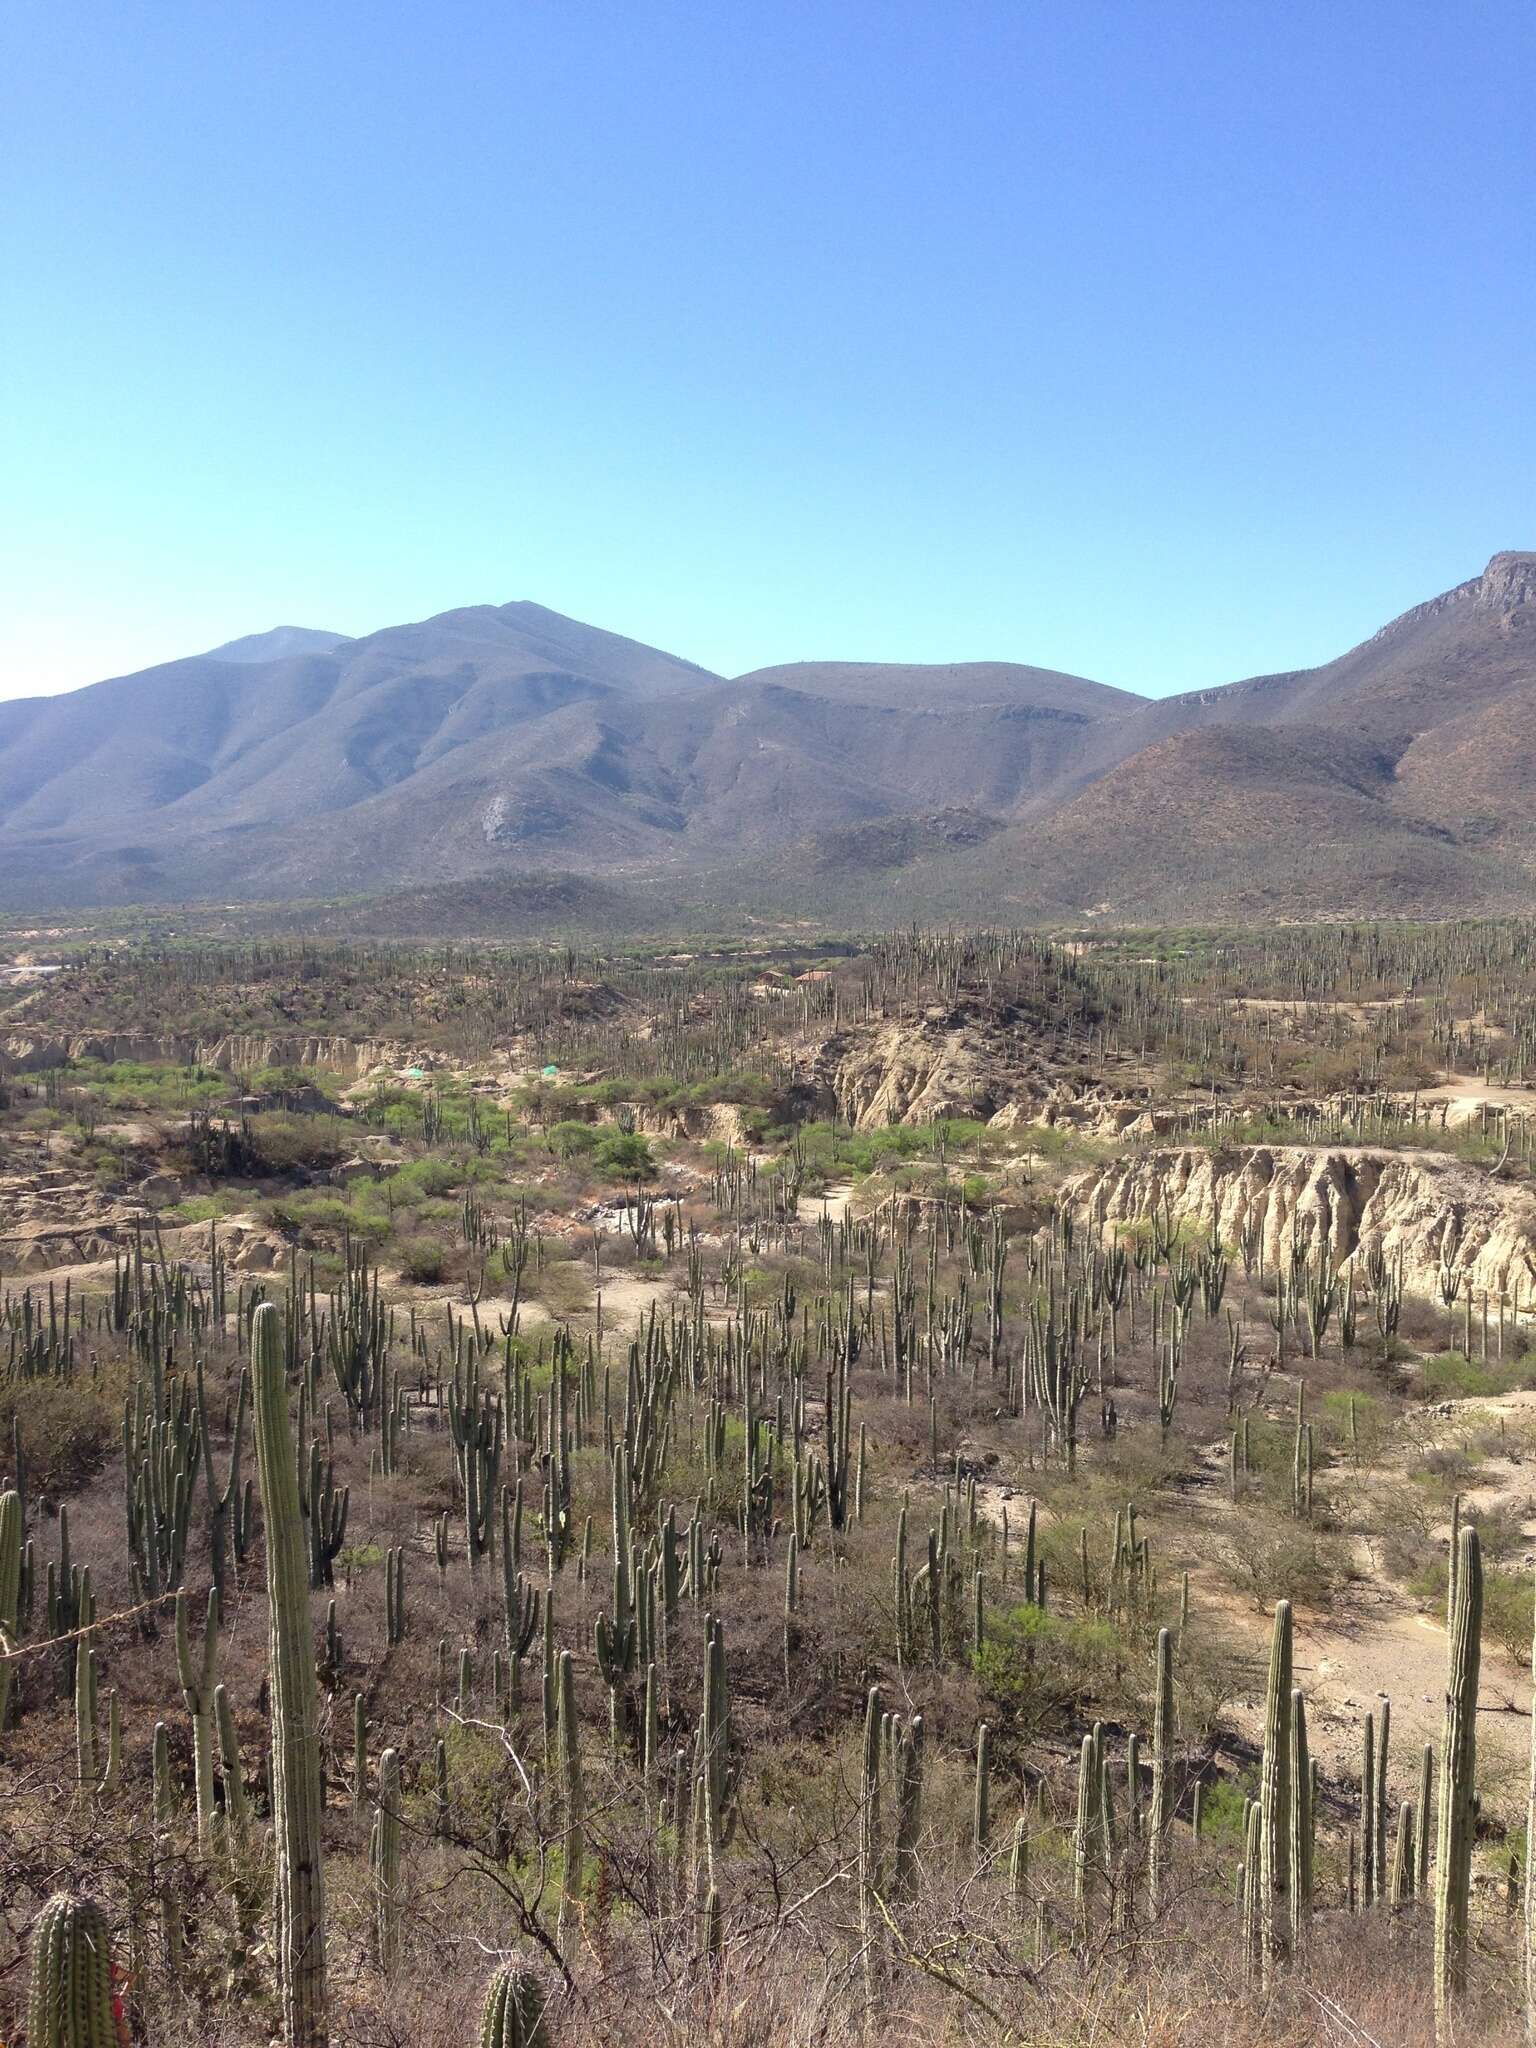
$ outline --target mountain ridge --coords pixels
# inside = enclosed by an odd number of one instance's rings
[[[836,917],[888,898],[889,914],[1144,916],[1359,913],[1363,886],[1395,911],[1519,907],[1536,878],[1536,616],[1536,552],[1508,550],[1477,575],[1403,613],[1331,662],[1158,699],[1024,663],[794,662],[730,676],[526,601],[463,607],[354,638],[287,626],[62,696],[0,702],[0,902],[10,906],[391,894],[396,901],[464,885],[478,906],[519,875],[587,877],[581,888],[540,881],[546,899],[593,905],[649,891],[659,904],[770,904]]]

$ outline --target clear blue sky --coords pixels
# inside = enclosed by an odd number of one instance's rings
[[[0,23],[0,203],[5,207],[0,695],[68,687],[285,621],[359,632],[458,605],[527,597],[729,671],[801,657],[1015,658],[1160,692],[1325,659],[1506,547],[1536,546],[1535,12],[1527,0],[1250,1],[905,0],[504,0],[362,5],[343,0],[10,0]]]

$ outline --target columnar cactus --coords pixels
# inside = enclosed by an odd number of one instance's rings
[[[1391,1867],[1389,1903],[1395,1913],[1413,1901],[1415,1893],[1416,1831],[1415,1807],[1413,1801],[1404,1801],[1400,1807]]]
[[[378,1801],[369,1840],[369,1866],[374,1888],[374,1944],[376,1960],[381,1971],[392,1969],[398,1957],[401,1904],[400,1881],[401,1785],[398,1751],[390,1746],[380,1756]]]
[[[388,1644],[393,1645],[402,1641],[405,1630],[403,1547],[391,1546],[385,1552],[386,1631]]]
[[[175,1605],[175,1640],[178,1676],[192,1728],[197,1826],[199,1840],[206,1843],[216,1822],[213,1763],[213,1699],[216,1681],[220,1611],[217,1589],[209,1589],[199,1662],[194,1662],[189,1642],[187,1593],[184,1587],[177,1591]]]
[[[1027,1897],[1029,1860],[1029,1830],[1026,1816],[1021,1813],[1015,1823],[1011,1844],[1009,1864],[1009,1892],[1011,1905],[1016,1916],[1023,1919]]]
[[[1094,1864],[1093,1841],[1099,1794],[1097,1745],[1090,1733],[1082,1738],[1073,1847],[1075,1916],[1078,1940],[1087,1940],[1092,1899]]]
[[[1170,1630],[1161,1628],[1157,1637],[1157,1670],[1154,1711],[1151,1804],[1148,1846],[1148,1884],[1151,1905],[1155,1913],[1161,1901],[1173,1805],[1173,1792],[1170,1762],[1173,1731],[1173,1648]]]
[[[543,1982],[535,1972],[511,1962],[500,1965],[491,1978],[484,2004],[479,2048],[548,2048],[548,2034],[544,2017],[549,1995]]]
[[[157,1825],[167,1826],[174,1820],[176,1809],[176,1794],[170,1759],[169,1731],[164,1721],[157,1721],[152,1740],[153,1815]]]
[[[898,1800],[893,1891],[898,1898],[911,1899],[917,1890],[917,1846],[921,1830],[924,1723],[921,1716],[912,1716],[900,1732],[897,1748],[897,1792]]]
[[[1300,1946],[1312,1908],[1314,1815],[1313,1804],[1313,1770],[1309,1750],[1304,1696],[1299,1688],[1292,1688],[1290,1706],[1290,1782],[1289,1857],[1291,1936],[1294,1947]]]
[[[61,1892],[48,1900],[33,1927],[27,2040],[30,2048],[120,2048],[113,2002],[110,1932],[102,1908],[93,1901]]]
[[[235,1724],[226,1688],[221,1684],[215,1687],[213,1698],[214,1714],[218,1733],[229,1852],[235,1857],[243,1848],[249,1831],[250,1809],[246,1792]]]
[[[1289,1601],[1277,1601],[1273,1628],[1260,1785],[1260,1821],[1259,1918],[1261,1975],[1266,1984],[1289,1950],[1290,1932],[1287,1904],[1290,1888],[1290,1850],[1293,1791],[1291,1779],[1292,1610]]]
[[[1434,1811],[1433,1800],[1435,1752],[1432,1744],[1425,1743],[1422,1750],[1420,1780],[1420,1795],[1418,1800],[1416,1893],[1422,1897],[1427,1890],[1430,1862],[1431,1815]]]
[[[1383,1697],[1377,1720],[1374,1796],[1375,1810],[1373,1829],[1375,1848],[1375,1866],[1374,1887],[1378,1900],[1386,1897],[1389,1859],[1389,1839],[1388,1764],[1391,1715],[1390,1701]]]
[[[558,1659],[557,1698],[557,1742],[564,1812],[562,1887],[558,1926],[562,1941],[572,1931],[581,1896],[585,1859],[584,1798],[574,1680],[574,1664],[570,1651],[561,1651]]]
[[[108,1705],[109,1721],[107,1754],[104,1761],[99,1757],[97,1656],[84,1635],[77,1640],[75,1694],[78,1785],[82,1795],[104,1795],[113,1790],[119,1776],[121,1756],[121,1726],[117,1689],[110,1691]]]
[[[252,1323],[255,1444],[265,1526],[270,1631],[269,1674],[272,1728],[272,1785],[276,1846],[276,1950],[284,2037],[289,2048],[324,2048],[328,2035],[325,1905],[321,1839],[321,1785],[314,1656],[309,1608],[310,1562],[298,1491],[280,1315],[273,1303],[256,1308]]]
[[[1437,2040],[1450,2040],[1453,2002],[1466,1984],[1469,1946],[1468,1912],[1474,1821],[1473,1805],[1476,1752],[1476,1723],[1484,1578],[1476,1527],[1463,1526],[1459,1535],[1448,1659],[1435,1878],[1434,1978]]]
[[[973,1853],[978,1865],[986,1860],[990,1831],[990,1786],[991,1734],[989,1725],[984,1722],[978,1727],[973,1798]]]
[[[877,2004],[882,1974],[883,1948],[877,1902],[881,1889],[880,1771],[884,1714],[880,1688],[872,1685],[867,1694],[862,1759],[858,1846],[859,1917],[866,2016],[872,2016]]]
[[[5,1654],[13,1648],[18,1630],[23,1552],[23,1518],[21,1494],[12,1489],[0,1494],[0,1740],[6,1728],[11,1668]]]
[[[1239,1911],[1244,1980],[1250,1982],[1263,1971],[1263,1920],[1259,1899],[1263,1888],[1263,1822],[1261,1801],[1250,1801],[1246,1812],[1244,1834],[1244,1858],[1239,1881]]]

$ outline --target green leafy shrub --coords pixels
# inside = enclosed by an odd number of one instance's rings
[[[406,1240],[399,1248],[401,1278],[412,1284],[425,1285],[440,1283],[445,1278],[447,1260],[445,1248],[436,1240],[423,1236]]]
[[[594,1149],[592,1156],[594,1166],[611,1177],[631,1179],[648,1178],[655,1172],[655,1164],[647,1139],[639,1133],[613,1130],[605,1134]]]
[[[1530,1383],[1529,1369],[1473,1361],[1458,1351],[1448,1351],[1424,1359],[1419,1368],[1417,1392],[1426,1399],[1490,1398],[1510,1392]]]

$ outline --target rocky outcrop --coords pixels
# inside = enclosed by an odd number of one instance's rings
[[[1126,1154],[1066,1183],[1063,1198],[1105,1230],[1170,1210],[1175,1221],[1215,1227],[1230,1245],[1257,1230],[1268,1266],[1287,1254],[1294,1230],[1307,1245],[1330,1242],[1337,1258],[1376,1250],[1401,1261],[1406,1286],[1416,1293],[1433,1294],[1444,1259],[1475,1288],[1536,1304],[1536,1203],[1528,1192],[1451,1158],[1425,1151],[1266,1146],[1222,1148],[1196,1147]]]
[[[209,1039],[185,1035],[156,1037],[127,1034],[90,1034],[34,1037],[14,1032],[0,1042],[0,1071],[27,1072],[59,1067],[83,1059],[109,1064],[122,1061],[192,1065],[233,1073],[249,1073],[272,1067],[324,1068],[358,1076],[381,1067],[397,1068],[410,1064],[412,1056],[406,1047],[387,1041],[354,1041],[340,1036],[302,1035],[227,1034]]]
[[[938,1007],[912,1020],[848,1027],[803,1050],[792,1065],[792,1088],[805,1110],[833,1116],[861,1130],[896,1124],[923,1125],[946,1119],[968,1119],[1008,1129],[1033,1124],[1067,1124],[1096,1131],[1117,1132],[1143,1108],[1110,1080],[1089,1079],[1025,1025]]]
[[[729,1145],[739,1150],[750,1149],[752,1141],[742,1106],[732,1103],[705,1104],[701,1103],[672,1108],[638,1104],[627,1111],[636,1129],[644,1134],[670,1140],[713,1141]],[[598,1121],[616,1120],[617,1112],[610,1112]]]

